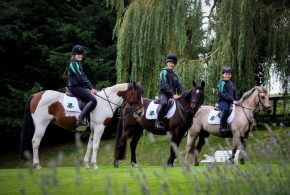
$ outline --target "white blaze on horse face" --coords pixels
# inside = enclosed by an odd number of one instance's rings
[[[197,95],[199,92],[199,90],[197,90],[196,93]]]

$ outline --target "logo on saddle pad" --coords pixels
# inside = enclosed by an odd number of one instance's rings
[[[64,98],[63,105],[65,110],[69,112],[81,112],[78,102],[77,98],[76,97],[72,97],[65,95],[64,94]]]
[[[208,123],[211,124],[220,124],[220,110],[217,110],[214,108],[213,107],[209,114],[208,119]],[[235,109],[235,105],[233,105],[233,108],[231,113],[227,120],[227,123],[231,123],[234,117]]]
[[[157,119],[157,109],[159,105],[159,104],[154,103],[154,101],[155,100],[151,101],[147,109],[145,117],[146,117],[146,119],[150,120]],[[169,119],[170,118],[174,115],[176,109],[176,105],[175,101],[173,101],[173,105],[171,107],[168,111],[166,117],[167,118]]]

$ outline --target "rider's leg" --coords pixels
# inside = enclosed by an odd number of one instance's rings
[[[219,102],[219,107],[222,113],[222,115],[220,121],[220,126],[219,130],[222,135],[224,135],[229,132],[227,121],[227,119],[229,116],[229,112],[230,104],[229,104],[226,102]]]
[[[157,119],[155,125],[156,128],[159,129],[164,129],[165,127],[165,126],[162,120],[163,120],[164,117],[166,113],[165,112],[167,107],[168,97],[164,94],[159,94],[159,97],[158,97],[160,104],[158,107],[157,112]]]
[[[88,126],[89,124],[88,122],[84,120],[84,117],[87,115],[96,107],[97,103],[95,96],[90,92],[90,90],[80,87],[74,87],[70,89],[74,94],[82,100],[86,102],[87,102],[79,116],[77,120],[76,121],[76,126]]]

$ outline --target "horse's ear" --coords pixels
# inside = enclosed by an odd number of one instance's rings
[[[196,87],[196,84],[194,80],[192,82],[192,87]]]
[[[136,83],[137,82],[133,81],[133,88],[136,88]]]
[[[201,88],[204,89],[205,85],[205,81],[202,81],[201,84]]]

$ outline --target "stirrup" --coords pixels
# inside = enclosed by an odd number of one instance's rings
[[[155,128],[158,130],[164,130],[165,128],[165,126],[164,122],[160,121],[158,121],[157,123],[156,121]]]
[[[232,132],[227,128],[220,128],[219,131],[221,135],[225,136],[230,133]]]
[[[82,126],[89,127],[90,123],[84,120],[77,119],[76,121],[76,125],[77,127]]]

